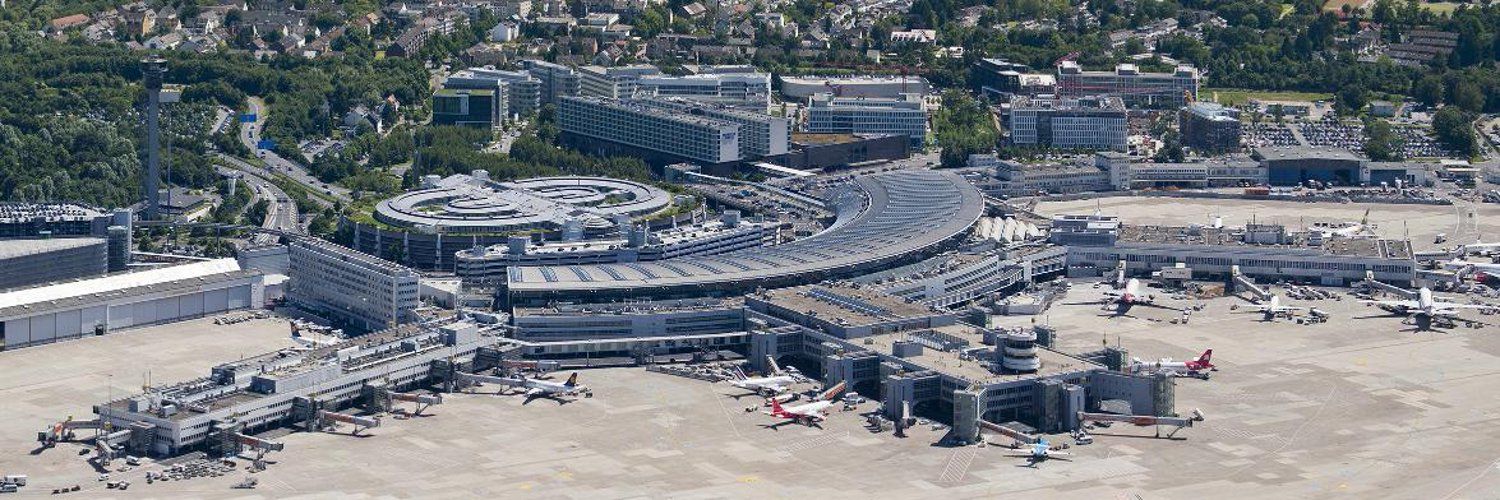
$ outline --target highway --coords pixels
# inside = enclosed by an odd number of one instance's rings
[[[265,162],[268,169],[285,176],[302,185],[311,192],[331,196],[347,204],[352,200],[350,190],[337,185],[324,183],[313,176],[299,163],[285,159],[273,151],[258,149],[257,144],[262,137],[262,130],[270,110],[260,97],[251,97],[247,99],[248,112],[256,115],[256,121],[241,124],[240,140],[261,159]],[[329,205],[317,197],[309,197],[320,204]],[[269,178],[269,174],[264,172],[258,175]]]
[[[245,174],[243,181],[253,189],[252,196],[253,200],[268,200],[266,219],[261,224],[262,228],[277,230],[292,233],[305,233],[305,229],[300,222],[296,205],[284,191],[271,182],[265,171],[240,159],[225,155],[219,156],[231,167]],[[275,237],[266,234],[258,234],[255,242],[262,243],[274,242]]]

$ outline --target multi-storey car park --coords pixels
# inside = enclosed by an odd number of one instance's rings
[[[598,301],[640,296],[656,297],[729,294],[764,286],[785,286],[874,271],[883,267],[932,254],[952,242],[964,238],[983,212],[984,203],[979,191],[955,173],[924,170],[909,170],[854,177],[851,189],[829,201],[839,215],[830,228],[812,236],[781,245],[746,250],[714,256],[694,256],[639,263],[568,266],[514,267],[508,271],[507,295],[512,304],[543,303],[553,300]]]

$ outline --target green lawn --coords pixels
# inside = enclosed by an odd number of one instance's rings
[[[1243,104],[1252,99],[1275,101],[1305,101],[1332,100],[1332,94],[1324,93],[1281,91],[1262,91],[1239,89],[1204,88],[1200,90],[1199,95],[1200,100],[1217,102],[1229,106],[1235,106]]]
[[[1450,14],[1457,9],[1460,4],[1452,2],[1433,2],[1431,3],[1421,3],[1420,7],[1435,14]]]

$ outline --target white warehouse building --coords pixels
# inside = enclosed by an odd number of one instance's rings
[[[263,273],[255,270],[242,270],[235,259],[219,259],[142,271],[16,290],[0,294],[0,349],[11,349],[112,332],[126,328],[169,322],[233,310],[263,307],[264,301]]]

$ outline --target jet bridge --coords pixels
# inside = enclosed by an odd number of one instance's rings
[[[1204,421],[1204,415],[1199,409],[1193,409],[1191,417],[1181,417],[1138,415],[1127,415],[1107,413],[1078,412],[1079,421],[1110,422],[1128,423],[1137,426],[1152,426],[1156,428],[1156,437],[1161,437],[1161,427],[1173,427],[1166,437],[1170,438],[1180,429],[1193,426],[1194,422]]]
[[[1268,300],[1274,295],[1271,292],[1259,286],[1255,282],[1244,275],[1240,270],[1238,264],[1231,267],[1231,278],[1233,287],[1236,292],[1243,291],[1248,291],[1258,299],[1263,301]]]

